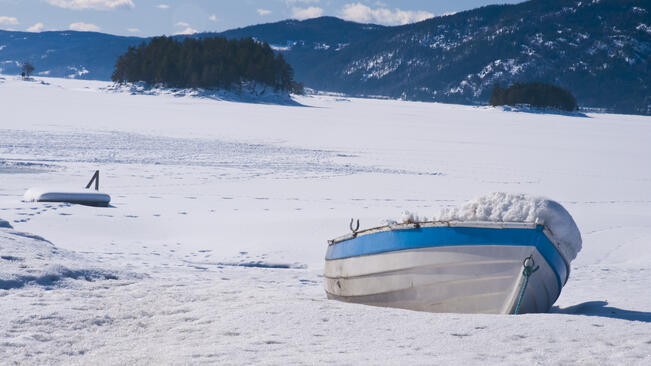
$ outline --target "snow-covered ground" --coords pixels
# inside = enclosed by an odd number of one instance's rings
[[[0,75],[0,220],[0,278],[0,359],[7,364],[519,364],[650,364],[651,356],[651,117],[604,114],[570,115],[506,111],[491,108],[381,100],[350,99],[337,96],[294,97],[303,106],[243,103],[169,93],[146,95],[109,90],[107,83],[43,78],[31,83]],[[346,233],[350,217],[359,218],[363,229],[407,210],[431,217],[476,196],[493,191],[518,192],[555,199],[571,213],[582,233],[583,249],[572,263],[571,275],[552,313],[516,316],[433,314],[342,303],[326,300],[321,276],[327,240]],[[112,207],[102,208],[63,204],[22,203],[23,194],[29,187],[84,187],[96,169],[101,170],[101,189],[112,196]]]

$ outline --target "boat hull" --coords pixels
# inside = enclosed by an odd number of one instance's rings
[[[61,202],[85,205],[90,206],[107,207],[109,204],[111,199],[109,195],[104,193],[93,191],[67,192],[43,192],[30,189],[24,194],[24,200],[28,202]]]
[[[557,251],[540,228],[523,229],[467,227],[423,227],[401,230],[393,230],[371,233],[332,244],[329,248],[325,266],[325,287],[328,298],[355,303],[433,312],[478,313],[513,313],[524,284],[523,260],[531,255],[538,269],[530,277],[523,296],[519,313],[547,312],[559,296],[561,289],[567,278],[567,267]]]

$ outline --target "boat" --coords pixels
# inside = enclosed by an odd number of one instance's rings
[[[28,202],[58,202],[84,205],[88,206],[107,207],[110,202],[110,195],[100,192],[90,190],[68,191],[53,191],[30,188],[25,193],[23,197],[23,201]]]
[[[570,261],[563,254],[549,227],[539,222],[439,221],[391,224],[359,231],[351,226],[352,233],[329,241],[325,261],[325,288],[328,298],[347,302],[431,312],[464,313],[517,314],[549,312],[569,277]]]
[[[53,189],[31,188],[26,191],[23,197],[23,202],[58,202],[84,205],[89,206],[108,207],[111,199],[110,195],[105,193],[99,192],[99,169],[93,175],[90,181],[84,189],[76,191]],[[93,183],[95,184],[94,190],[90,189]]]

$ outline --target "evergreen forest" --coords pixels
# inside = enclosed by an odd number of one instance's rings
[[[143,82],[153,85],[161,84],[167,87],[180,88],[210,88],[232,90],[240,87],[244,84],[252,82],[266,85],[278,90],[300,92],[303,86],[293,80],[293,70],[281,54],[276,54],[267,43],[260,43],[251,38],[237,39],[230,40],[222,37],[216,37],[197,39],[188,37],[181,40],[163,36],[154,38],[148,43],[143,42],[138,46],[130,46],[125,54],[121,55],[118,59],[111,77],[114,82],[122,83],[129,82]]]
[[[494,87],[490,99],[489,104],[493,106],[504,105],[527,105],[539,108],[552,108],[567,111],[573,111],[577,109],[577,102],[574,96],[568,90],[549,84],[537,82],[529,83],[517,83],[513,84],[507,88],[501,88],[497,83]]]

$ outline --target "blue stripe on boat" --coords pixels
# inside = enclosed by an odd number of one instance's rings
[[[567,278],[567,268],[565,262],[556,249],[543,232],[540,225],[536,229],[518,228],[502,228],[454,227],[443,226],[386,231],[364,235],[348,240],[329,245],[326,255],[326,260],[333,260],[389,252],[393,251],[431,247],[481,245],[497,245],[534,246],[554,271],[558,284],[559,292]]]

